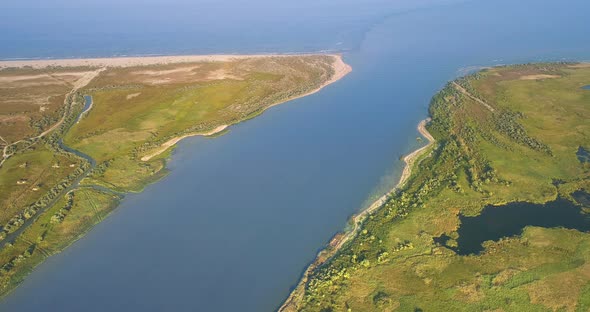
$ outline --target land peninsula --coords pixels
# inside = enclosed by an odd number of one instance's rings
[[[0,164],[0,287],[0,295],[4,295],[20,283],[29,272],[46,258],[62,250],[85,233],[114,209],[125,193],[141,191],[146,184],[154,182],[166,174],[166,161],[174,145],[183,138],[194,135],[210,136],[221,132],[231,125],[254,117],[270,107],[293,99],[311,94],[340,79],[352,70],[339,55],[219,55],[13,61],[0,61],[0,146],[2,153]]]
[[[432,100],[429,110],[431,121],[423,121],[418,128],[429,144],[405,158],[406,166],[398,187],[352,219],[347,233],[338,234],[305,272],[302,279],[279,311],[585,311],[590,309],[590,121],[590,65],[561,63],[519,65],[488,68],[449,83]]]

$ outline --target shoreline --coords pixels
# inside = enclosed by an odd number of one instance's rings
[[[303,94],[291,97],[283,101],[272,104],[262,110],[261,113],[275,106],[279,105],[301,98],[317,93],[327,86],[340,80],[352,71],[352,67],[344,62],[341,55],[324,54],[335,58],[335,60],[332,66],[334,73],[330,79],[323,83],[317,88]],[[160,148],[142,157],[141,156],[141,161],[147,161],[163,153],[171,147],[175,145],[184,138],[195,136],[203,136],[205,137],[215,135],[225,130],[233,124],[224,124],[226,125],[221,125],[207,132],[189,133],[169,140],[160,145]],[[235,122],[234,125],[243,121],[243,120]],[[261,55],[258,57],[267,57],[269,56]],[[290,57],[294,55],[286,55]]]
[[[225,62],[238,59],[259,58],[282,57],[308,56],[323,55],[337,57],[341,57],[341,54],[335,53],[304,53],[298,54],[294,53],[286,54],[275,54],[270,53],[266,54],[222,54],[200,55],[143,56],[105,57],[90,58],[38,59],[16,60],[0,60],[0,69],[30,67],[36,69],[40,69],[54,66],[65,67],[132,67],[137,66],[160,65],[200,62]]]
[[[222,52],[216,53],[182,52],[178,53],[174,52],[152,53],[109,54],[99,55],[68,55],[46,56],[13,57],[6,57],[0,58],[0,62],[7,61],[26,61],[49,60],[87,59],[102,58],[118,58],[141,57],[164,57],[175,56],[198,55],[297,55],[330,54],[340,54],[348,52],[348,49],[321,49],[323,50],[307,51],[284,51],[280,52],[264,51],[238,52]]]
[[[348,242],[357,236],[363,222],[369,214],[383,206],[387,200],[393,193],[404,185],[411,175],[413,165],[418,158],[429,148],[436,142],[432,136],[426,129],[426,124],[431,121],[431,118],[426,118],[418,123],[417,130],[428,142],[425,146],[421,147],[407,155],[403,159],[405,165],[399,180],[395,187],[372,203],[369,207],[354,215],[350,219],[353,224],[352,228],[344,233],[338,233],[333,237],[325,248],[319,252],[314,260],[305,270],[296,286],[291,292],[287,298],[279,308],[278,312],[296,311],[296,303],[303,295],[305,290],[305,286],[309,278],[310,273],[330,259]]]

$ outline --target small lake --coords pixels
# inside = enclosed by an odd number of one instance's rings
[[[590,162],[590,152],[586,149],[583,147],[581,146],[578,148],[578,152],[577,150],[576,155],[579,161],[582,163]]]
[[[586,215],[582,212],[581,207],[570,201],[559,197],[554,201],[543,204],[537,204],[522,202],[511,203],[501,206],[487,206],[480,215],[473,217],[460,216],[461,225],[458,231],[457,247],[452,249],[460,255],[478,254],[483,250],[482,243],[489,240],[496,241],[504,237],[509,237],[521,234],[523,229],[527,226],[535,226],[549,228],[562,227],[586,232],[590,230],[590,215]],[[443,235],[436,240],[438,243],[445,244],[449,237]]]
[[[587,86],[583,86],[582,89],[589,90],[590,90],[590,85],[585,85]]]

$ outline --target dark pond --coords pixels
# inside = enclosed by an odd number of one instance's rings
[[[580,162],[584,163],[586,162],[590,162],[590,152],[581,146],[580,146],[576,154]]]
[[[582,213],[581,207],[570,201],[559,197],[554,201],[543,204],[537,204],[522,202],[511,203],[501,206],[487,206],[480,215],[473,217],[460,216],[461,225],[458,231],[457,247],[448,247],[461,255],[477,254],[483,251],[482,243],[489,240],[497,241],[501,238],[519,235],[526,226],[537,226],[550,228],[557,227],[586,231],[590,231],[590,218]],[[444,235],[435,239],[437,243],[444,245],[450,238]]]
[[[572,196],[576,202],[584,207],[586,207],[590,208],[590,193],[580,190],[577,191],[571,194]]]

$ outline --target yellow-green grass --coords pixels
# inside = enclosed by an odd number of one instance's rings
[[[286,309],[292,311],[586,311],[590,306],[590,234],[568,229],[527,227],[521,235],[484,243],[485,251],[478,255],[460,256],[448,248],[435,244],[434,238],[446,233],[454,240],[458,237],[459,215],[478,215],[486,205],[522,201],[543,203],[561,196],[567,198],[576,190],[590,191],[590,164],[580,162],[575,155],[579,146],[590,147],[590,92],[580,87],[590,84],[590,68],[563,64],[541,64],[492,68],[457,81],[465,90],[494,108],[494,113],[450,84],[433,99],[430,110],[433,120],[428,128],[437,141],[437,146],[431,155],[417,163],[412,176],[404,188],[366,221],[360,234],[325,265],[315,270],[306,286],[303,298]]]

